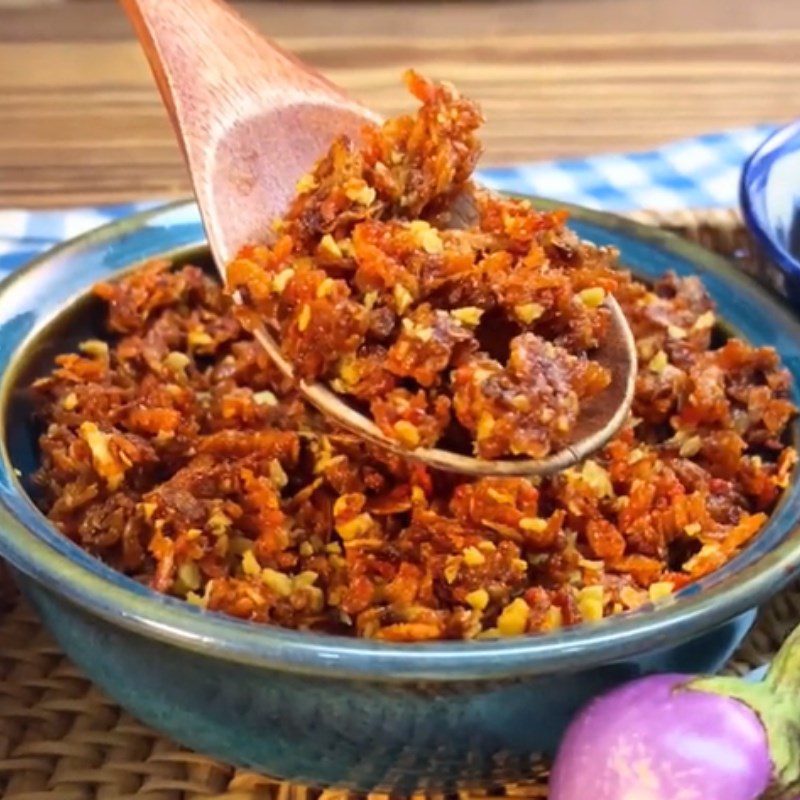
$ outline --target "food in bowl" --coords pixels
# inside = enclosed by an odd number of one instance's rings
[[[659,599],[727,562],[759,531],[786,481],[796,455],[780,438],[794,410],[787,397],[788,381],[774,352],[732,339],[713,349],[710,302],[697,279],[669,276],[651,289],[630,279],[619,297],[632,324],[642,362],[632,420],[597,457],[549,479],[467,479],[434,471],[370,447],[351,435],[331,428],[292,391],[241,325],[221,288],[194,266],[173,272],[161,261],[95,290],[108,304],[109,341],[85,341],[80,352],[59,356],[52,374],[34,383],[42,402],[41,466],[36,476],[42,507],[63,534],[116,568],[154,587],[205,607],[260,622],[398,641],[515,635],[595,620]]]
[[[472,452],[485,460],[517,455],[540,459],[570,443],[583,405],[610,385],[611,371],[590,357],[607,338],[611,317],[603,299],[617,285],[616,252],[580,242],[565,225],[565,214],[534,211],[528,201],[504,198],[478,188],[470,179],[481,149],[475,132],[483,120],[477,106],[447,85],[430,83],[411,71],[406,82],[421,104],[417,114],[391,119],[381,126],[366,126],[360,146],[343,136],[298,184],[298,195],[277,224],[274,245],[245,247],[227,269],[228,281],[258,318],[276,330],[284,354],[305,381],[325,380],[338,393],[364,406],[384,433],[409,450],[442,442],[448,449]],[[475,221],[460,220],[465,208],[474,209]]]
[[[112,566],[155,588],[211,610],[262,623],[400,642],[505,637],[590,622],[656,602],[727,563],[758,533],[788,480],[797,456],[783,436],[794,413],[788,377],[774,350],[719,335],[712,302],[698,278],[667,275],[650,287],[612,266],[612,255],[570,237],[561,214],[545,214],[511,203],[523,219],[543,219],[528,247],[538,251],[545,242],[570,242],[578,262],[598,252],[606,285],[623,307],[635,336],[640,365],[632,416],[620,434],[594,458],[548,479],[467,478],[438,472],[373,447],[327,423],[302,401],[275,369],[220,286],[195,266],[172,270],[167,262],[152,262],[117,282],[100,284],[95,291],[108,305],[107,340],[86,341],[79,352],[60,356],[52,373],[35,382],[44,429],[40,439],[41,465],[36,475],[42,508],[63,534]],[[263,280],[274,249],[251,249],[249,280]]]

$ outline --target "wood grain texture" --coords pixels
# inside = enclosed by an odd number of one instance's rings
[[[283,213],[294,193],[296,184],[340,133],[356,138],[364,125],[376,119],[370,110],[357,104],[334,85],[261,34],[220,0],[121,0],[147,58],[190,169],[194,189],[217,264],[229,263],[244,245],[259,240],[265,221]]]
[[[672,138],[757,122],[787,120],[800,114],[800,3],[771,0],[743,3],[736,0],[564,0],[436,2],[262,0],[238,5],[256,24],[383,115],[409,106],[398,76],[410,64],[433,76],[449,78],[481,101],[489,121],[485,133],[488,164],[649,147]],[[103,202],[186,193],[189,184],[177,146],[148,69],[120,9],[110,0],[34,0],[28,8],[10,7],[2,0],[0,11],[0,206],[37,206]]]

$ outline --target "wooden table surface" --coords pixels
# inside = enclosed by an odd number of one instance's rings
[[[238,4],[257,25],[381,112],[391,113],[409,105],[398,80],[404,67],[413,66],[432,76],[449,78],[481,102],[489,120],[485,130],[486,162],[500,163],[648,147],[673,138],[758,122],[779,122],[800,115],[800,2],[793,0],[501,0],[434,2],[263,0]],[[0,206],[49,206],[177,195],[187,192],[187,178],[147,68],[118,6],[111,0],[0,0]]]

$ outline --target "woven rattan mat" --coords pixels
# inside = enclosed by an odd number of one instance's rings
[[[322,792],[237,770],[179,746],[129,716],[88,681],[59,650],[30,609],[18,597],[7,575],[0,571],[0,792],[5,800],[120,800],[137,797],[146,800],[199,800],[204,797],[231,800],[358,800],[350,792],[330,790]],[[638,221],[665,227],[736,260],[747,270],[751,269],[745,233],[735,212],[714,211],[661,214],[641,212],[634,215]],[[759,620],[728,669],[742,673],[765,662],[800,618],[800,583],[783,593],[761,611]],[[488,793],[465,792],[452,800],[487,800],[492,797],[546,798],[546,785],[532,777],[530,783],[509,785]]]

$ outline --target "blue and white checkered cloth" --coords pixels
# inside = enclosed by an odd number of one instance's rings
[[[526,193],[609,211],[644,209],[667,211],[688,208],[731,207],[736,205],[739,173],[744,160],[773,130],[772,126],[763,125],[677,141],[651,151],[618,155],[600,155],[587,158],[544,162],[483,170],[479,177],[483,183],[498,190]],[[0,210],[0,276],[58,242],[120,217],[157,204],[157,202],[52,211]]]

